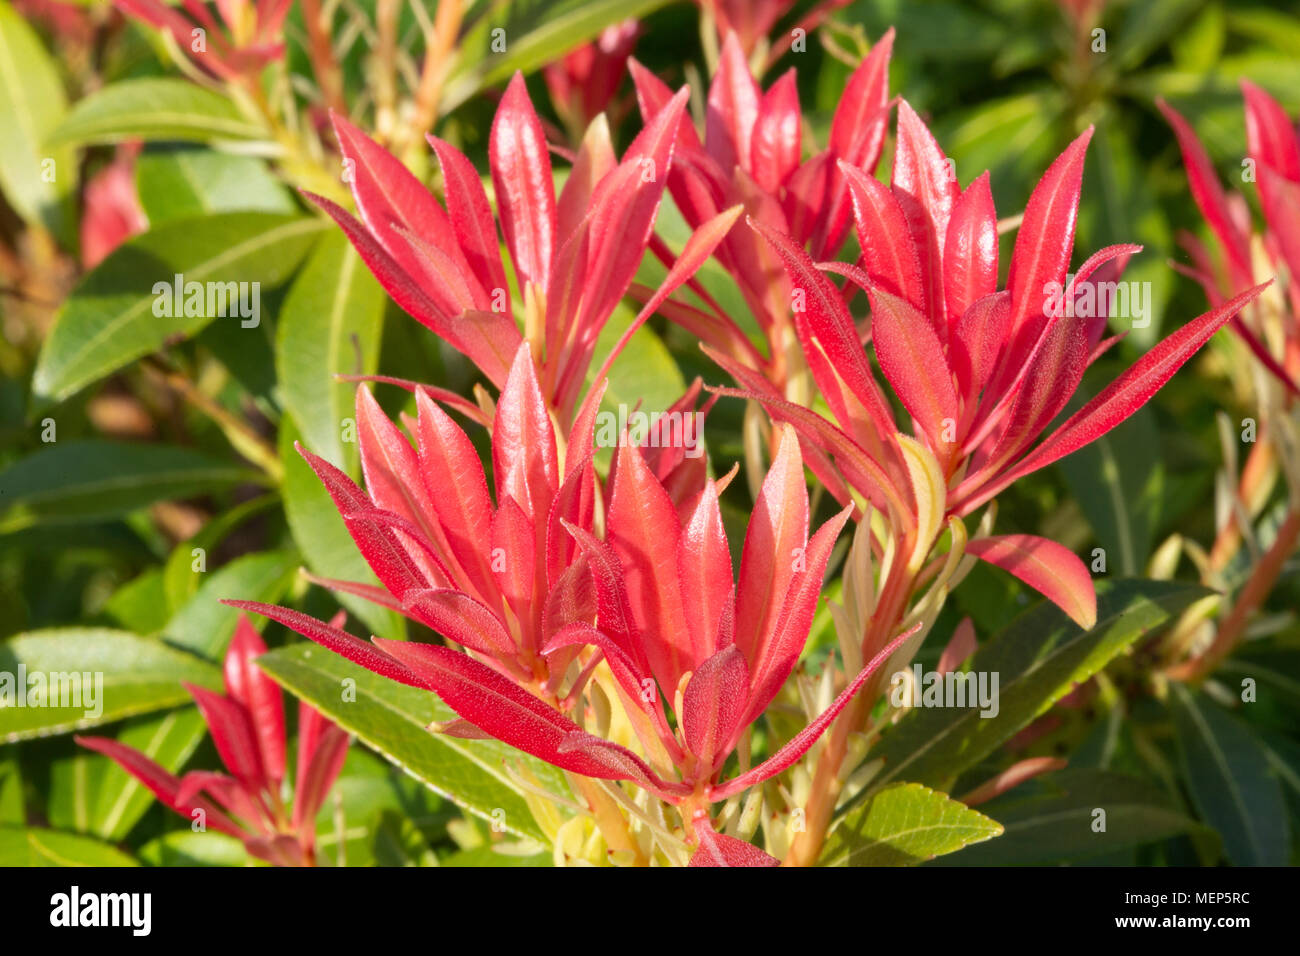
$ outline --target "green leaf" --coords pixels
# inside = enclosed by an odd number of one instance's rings
[[[545,838],[504,767],[523,765],[544,788],[561,795],[568,792],[562,772],[497,741],[460,739],[427,731],[428,724],[453,719],[454,713],[431,692],[391,682],[315,645],[300,644],[272,651],[258,659],[259,667],[294,695],[300,697],[409,774],[472,813],[489,820],[498,820],[509,832],[541,840]]]
[[[487,845],[457,852],[442,859],[440,863],[441,867],[549,867],[553,865],[553,855],[549,852],[524,852],[532,845],[528,844],[519,845],[512,844],[501,848],[491,845]]]
[[[1195,694],[1180,683],[1171,683],[1169,698],[1184,778],[1199,815],[1220,833],[1227,858],[1236,865],[1284,866],[1289,860],[1289,839],[1285,804],[1278,774],[1251,729],[1200,693]]]
[[[1115,429],[1058,463],[1072,496],[1078,503],[1096,536],[1097,544],[1106,551],[1108,572],[1129,576],[1141,575],[1149,556],[1155,510],[1158,506],[1163,488],[1163,466],[1159,459],[1159,434],[1149,407],[1144,407]]]
[[[117,589],[105,604],[104,611],[123,628],[138,634],[154,634],[161,630],[170,616],[169,606],[164,585],[164,576],[161,568],[153,567]]]
[[[207,734],[207,727],[196,708],[184,707],[163,714],[134,719],[116,736],[119,741],[138,750],[170,772],[177,773]],[[92,755],[92,760],[103,765],[97,775],[97,790],[90,816],[90,829],[95,835],[112,842],[122,841],[155,800],[154,795],[136,779],[107,757]]]
[[[216,319],[205,307],[200,315],[187,315],[179,302],[169,316],[154,313],[170,311],[161,305],[161,286],[173,287],[178,274],[184,283],[219,284],[244,283],[274,286],[287,279],[325,225],[320,219],[245,212],[218,214],[198,220],[173,221],[136,237],[117,249],[80,282],[63,305],[43,346],[33,380],[33,392],[42,399],[61,400],[179,336],[191,336]],[[227,315],[222,321],[243,323],[239,315]],[[227,301],[224,312],[237,312]]]
[[[1140,778],[1104,770],[1082,769],[1051,773],[981,806],[981,810],[1006,828],[1001,839],[964,852],[946,863],[954,865],[999,865],[1044,863],[1078,859],[1150,843],[1198,829],[1199,824],[1171,806],[1159,788]],[[1105,810],[1104,830],[1097,829],[1103,819],[1095,810]]]
[[[16,753],[11,752],[10,756],[0,762],[0,825],[23,825],[25,821],[25,811],[21,770]]]
[[[90,838],[49,829],[0,826],[0,867],[129,867],[138,865],[135,860],[108,844]]]
[[[225,96],[185,80],[169,78],[143,78],[126,80],[108,85],[79,101],[47,138],[47,145],[114,143],[129,139],[198,141],[249,140],[265,139],[270,135],[263,126],[243,115],[233,102]]]
[[[373,852],[376,865],[391,867],[425,867],[438,865],[437,858],[418,828],[409,818],[400,813],[390,810],[383,813],[373,835]]]
[[[43,144],[51,130],[66,112],[66,97],[56,64],[26,20],[17,14],[8,2],[0,2],[0,130],[0,189],[14,210],[28,223],[39,223],[58,233],[67,224],[64,203],[77,179],[77,166],[71,149],[49,149]]]
[[[269,171],[264,160],[255,157],[229,154],[201,148],[170,147],[145,150],[136,161],[136,180],[139,197],[151,225],[155,228],[166,222],[226,212],[249,211],[288,214],[295,212],[296,206],[289,192]]]
[[[902,783],[881,789],[865,804],[841,820],[831,833],[819,864],[826,866],[889,866],[912,865],[999,836],[1002,832],[1001,825],[942,793],[918,784]]]
[[[207,557],[233,530],[277,503],[277,495],[267,494],[241,503],[206,522],[193,536],[173,549],[160,575],[161,601],[161,619],[152,627],[127,626],[138,633],[154,633],[163,629],[171,615],[192,598],[205,577]],[[195,550],[200,550],[202,554],[196,555]]]
[[[74,627],[31,631],[0,642],[0,743],[78,730],[191,702],[188,692],[180,685],[183,680],[216,689],[221,687],[221,673],[216,667],[157,640],[111,629]],[[30,706],[37,673],[47,690],[46,701],[52,700],[50,675],[56,676],[60,701],[66,706]],[[94,674],[87,686],[92,693],[78,700],[71,694],[72,680],[64,681],[63,675]],[[17,681],[20,665],[23,669],[24,682]]]
[[[285,407],[293,417],[308,449],[355,475],[356,445],[345,446],[342,437],[342,419],[354,417],[356,384],[335,381],[335,374],[370,374],[376,371],[387,296],[340,231],[323,237],[291,286],[277,320],[276,367]]]
[[[186,829],[169,832],[146,843],[139,849],[139,861],[148,866],[185,867],[194,866],[230,866],[261,865],[258,861],[249,858],[242,842],[234,837],[212,830],[197,832]]]
[[[284,419],[279,434],[279,450],[284,469],[282,496],[289,528],[308,568],[318,576],[378,585],[377,579],[349,534],[327,491],[311,469],[292,446],[298,435],[292,420]],[[336,599],[370,628],[375,635],[399,640],[405,636],[404,619],[394,611],[353,595],[337,594]]]
[[[866,759],[883,759],[883,768],[864,795],[897,780],[916,781],[940,789],[948,788],[962,771],[973,766],[1138,639],[1168,621],[1195,600],[1211,592],[1199,586],[1169,582],[1121,580],[1098,585],[1098,623],[1091,631],[1082,630],[1053,605],[1044,601],[1017,618],[1008,628],[979,647],[972,659],[970,671],[998,676],[996,716],[980,717],[980,708],[918,708],[886,733]]]
[[[7,533],[38,523],[69,523],[121,516],[160,500],[183,499],[241,483],[261,481],[259,473],[183,447],[89,439],[58,442],[21,459],[0,474],[0,533]]]
[[[607,27],[627,19],[639,19],[667,4],[667,0],[566,0],[559,3],[516,3],[503,5],[501,16],[484,16],[458,44],[458,58],[444,89],[442,100],[442,111],[446,114],[484,88],[503,85],[517,71],[529,74],[596,36]],[[493,45],[505,43],[504,50]]]
[[[237,599],[276,603],[296,577],[300,557],[294,551],[272,551],[244,555],[207,574],[203,583],[189,600],[178,609],[163,629],[163,634],[170,644],[190,650],[214,662],[222,660],[240,615],[240,610],[219,603],[223,599]]]

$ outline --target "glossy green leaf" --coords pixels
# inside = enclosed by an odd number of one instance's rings
[[[191,702],[182,680],[216,689],[221,686],[221,673],[216,667],[157,640],[111,629],[74,627],[31,631],[0,642],[0,743],[83,729]],[[47,703],[59,702],[64,706],[28,706],[39,697],[30,696],[37,686],[45,686]],[[92,674],[86,686],[92,693],[82,696],[80,674]],[[17,706],[21,690],[23,706]],[[75,683],[68,675],[79,675]]]
[[[1180,683],[1170,685],[1170,703],[1184,778],[1199,815],[1220,833],[1227,858],[1236,865],[1284,866],[1289,860],[1289,839],[1286,811],[1280,779],[1267,754],[1246,725],[1201,694],[1193,693]]]
[[[65,224],[64,202],[76,182],[78,170],[71,149],[50,147],[44,145],[49,133],[62,117],[67,107],[63,84],[55,62],[27,21],[7,2],[0,2],[0,130],[0,189],[11,207],[28,223],[40,223],[58,232]]]
[[[1118,427],[1058,463],[1072,496],[1078,503],[1096,536],[1096,544],[1105,550],[1107,573],[1129,576],[1141,575],[1149,556],[1155,513],[1163,486],[1163,465],[1159,460],[1159,436],[1151,409],[1143,408]]]
[[[942,793],[918,784],[902,783],[880,789],[863,805],[842,819],[831,833],[818,865],[828,866],[896,866],[916,864],[998,836],[1003,832],[1000,824]]]
[[[0,867],[127,867],[139,865],[132,858],[114,847],[90,838],[45,828],[0,826]]]
[[[267,138],[269,134],[261,125],[243,114],[229,98],[185,80],[170,78],[143,78],[125,80],[108,85],[79,101],[47,137],[47,145],[113,143],[129,139],[212,142],[226,140],[254,140]]]
[[[1200,586],[1169,582],[1124,580],[1098,585],[1098,615],[1096,627],[1085,632],[1053,605],[1043,602],[1018,617],[1006,630],[980,645],[969,666],[974,673],[998,674],[997,715],[982,718],[980,707],[918,708],[885,734],[867,759],[883,759],[884,765],[866,794],[895,781],[912,781],[946,789],[962,771],[974,765],[1138,639],[1167,622],[1196,599],[1210,593]]]
[[[270,173],[264,160],[250,156],[227,154],[206,148],[169,147],[145,150],[137,159],[135,172],[138,195],[151,225],[155,228],[166,222],[225,212],[252,211],[287,214],[295,212],[295,202],[286,188]]]
[[[164,627],[163,634],[170,644],[190,650],[215,662],[220,661],[233,634],[241,612],[219,602],[225,599],[251,600],[272,603],[279,600],[296,576],[300,561],[296,551],[272,551],[244,555],[213,571],[206,573],[204,581],[190,599],[178,609]]]
[[[972,849],[944,862],[953,865],[999,865],[1044,863],[1085,858],[1150,843],[1198,829],[1198,824],[1174,807],[1158,787],[1140,778],[1103,770],[1083,769],[1062,771],[1045,776],[979,807],[982,812],[1001,823],[1006,830],[1000,839]]]
[[[458,45],[459,56],[443,91],[442,100],[444,112],[448,112],[484,88],[504,84],[517,71],[531,73],[596,36],[607,27],[627,19],[638,19],[667,4],[667,0],[562,0],[558,3],[520,2],[504,6],[501,14],[481,18]]]
[[[25,457],[0,473],[0,534],[39,523],[81,522],[123,515],[161,500],[183,499],[245,482],[260,481],[259,473],[187,448],[89,439],[60,441]]]
[[[147,866],[178,866],[189,867],[262,865],[259,861],[249,858],[242,842],[235,838],[212,830],[197,832],[185,829],[169,832],[146,843],[141,847],[138,854],[140,862]]]
[[[507,831],[536,839],[545,839],[505,768],[522,764],[546,788],[558,794],[568,793],[562,772],[496,741],[466,740],[432,733],[426,729],[430,723],[448,720],[456,716],[433,693],[388,681],[312,644],[299,644],[270,652],[259,659],[259,666],[292,694],[305,700],[397,766],[475,815],[498,821]]]
[[[73,291],[60,310],[43,346],[33,381],[33,392],[40,398],[59,400],[180,336],[190,336],[218,318],[208,311],[206,299],[211,298],[214,310],[228,313],[218,320],[237,324],[250,335],[258,332],[231,302],[230,283],[250,283],[244,287],[252,298],[252,283],[259,283],[259,293],[286,280],[325,225],[318,219],[263,213],[222,213],[201,219],[170,222],[130,240],[107,257]],[[166,289],[174,288],[177,274],[184,283],[204,283],[205,301],[200,315],[189,315]],[[218,288],[226,299],[223,309]]]
[[[293,417],[308,449],[355,474],[356,446],[343,443],[343,419],[354,419],[356,384],[335,381],[337,374],[370,374],[376,372],[387,296],[341,232],[332,233],[322,238],[291,286],[277,320],[276,366],[285,408]]]

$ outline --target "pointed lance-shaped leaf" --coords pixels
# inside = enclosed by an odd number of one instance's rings
[[[1095,625],[1097,616],[1095,587],[1087,568],[1075,553],[1054,541],[1032,535],[1011,534],[970,540],[966,548],[967,552],[1010,573],[1052,601],[1083,629],[1087,630]]]
[[[556,201],[549,154],[542,125],[529,98],[522,74],[516,72],[508,85],[494,118],[489,139],[489,158],[503,232],[521,286],[531,283],[543,291],[547,288],[556,242]]]

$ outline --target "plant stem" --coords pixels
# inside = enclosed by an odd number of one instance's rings
[[[1249,620],[1270,593],[1286,561],[1300,539],[1300,508],[1290,511],[1278,530],[1275,540],[1254,569],[1229,613],[1222,621],[1212,644],[1200,657],[1180,664],[1167,672],[1171,678],[1188,681],[1199,681],[1213,671],[1232,651],[1242,639]]]

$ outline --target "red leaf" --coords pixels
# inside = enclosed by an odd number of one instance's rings
[[[782,688],[803,652],[817,608],[827,565],[836,540],[856,506],[849,504],[836,515],[823,524],[809,541],[802,554],[802,570],[798,570],[781,600],[782,606],[773,635],[758,657],[750,661],[752,691],[742,725],[746,726],[759,718]]]
[[[134,749],[110,738],[75,736],[74,741],[80,745],[110,758],[146,787],[167,807],[188,816],[197,808],[203,811],[205,822],[220,832],[239,838],[243,836],[243,830],[222,811],[203,800],[178,801],[181,784],[180,780],[145,755]]]
[[[864,266],[873,285],[908,301],[923,315],[926,311],[927,292],[916,247],[903,212],[895,195],[876,179],[853,167],[841,164],[840,170],[846,179],[853,206]]]
[[[716,650],[720,625],[734,599],[733,577],[730,552],[722,520],[716,487],[711,481],[706,483],[686,520],[677,543],[676,567],[688,637],[694,661],[702,661],[712,656]]]
[[[808,538],[809,507],[800,449],[793,427],[786,425],[781,429],[778,448],[771,466],[762,483],[748,526],[741,559],[737,596],[736,641],[750,663],[750,668],[756,679],[763,675],[762,664],[777,628],[786,594],[800,567],[806,560],[805,548]]]
[[[300,758],[300,771],[295,783],[292,821],[294,828],[311,834],[314,842],[314,821],[343,766],[349,744],[349,736],[344,730],[317,715],[323,724],[309,753],[309,759],[304,766]],[[316,712],[303,703],[299,714],[305,716],[305,712]],[[300,731],[300,748],[302,740]]]
[[[1226,197],[1212,164],[1196,135],[1184,118],[1161,98],[1157,98],[1156,103],[1174,130],[1179,143],[1193,196],[1203,216],[1218,239],[1237,281],[1249,281],[1251,271],[1247,237],[1237,228],[1228,209]]]
[[[839,420],[848,427],[859,418],[846,402],[837,380],[842,380],[858,404],[865,409],[877,434],[893,436],[894,422],[874,377],[854,325],[838,289],[815,265],[805,252],[784,235],[749,217],[748,223],[775,248],[782,258],[795,293],[802,293],[804,310],[795,312],[796,328],[814,376]],[[825,362],[814,359],[820,352],[825,352]]]
[[[1250,156],[1291,182],[1300,182],[1300,142],[1294,125],[1278,102],[1265,91],[1248,79],[1242,78],[1241,84],[1245,105],[1247,144]]]
[[[637,447],[625,441],[619,446],[607,522],[607,541],[617,555],[623,570],[625,587],[636,628],[641,635],[650,667],[663,688],[675,689],[682,674],[700,663],[691,644],[678,577],[677,556],[680,531],[673,502],[649,469]]]
[[[490,537],[493,555],[493,570],[498,588],[519,621],[530,629],[534,619],[534,590],[537,562],[538,540],[533,522],[523,511],[513,498],[508,495],[502,499],[491,523]]]
[[[688,90],[684,87],[647,125],[631,146],[619,168],[598,186],[592,205],[591,236],[582,301],[577,322],[583,342],[594,341],[601,326],[622,297],[635,274],[650,237],[668,177],[677,129],[687,101]]]
[[[780,861],[747,842],[715,832],[706,819],[695,823],[700,845],[688,862],[688,867],[774,867],[780,865]]]
[[[447,214],[423,185],[399,160],[364,134],[341,115],[332,112],[331,117],[344,157],[352,161],[351,187],[360,216],[373,236],[409,274],[418,276],[421,271],[410,250],[394,233],[397,229],[419,236],[447,259],[449,266],[460,278],[476,287],[475,292],[480,298],[484,294],[461,250]],[[438,291],[435,285],[425,289],[436,296]]]
[[[998,275],[998,240],[995,208],[989,184],[989,173],[985,172],[969,185],[954,204],[943,247],[944,291],[948,323],[955,323],[975,301],[996,291]]]
[[[493,296],[499,289],[504,300],[504,313],[510,314],[510,299],[498,243],[496,226],[487,197],[477,172],[466,156],[444,141],[430,135],[426,138],[437,154],[442,172],[448,213],[452,227],[472,272],[489,297],[487,303],[479,303],[480,308],[491,310]]]
[[[880,157],[887,129],[889,113],[888,71],[894,35],[891,27],[873,47],[849,79],[832,120],[828,147],[832,157],[873,175]],[[819,256],[832,256],[844,241],[852,212],[845,177],[832,163],[828,171],[830,177],[829,201],[823,209],[821,235],[815,239],[814,252]]]
[[[1010,294],[1002,291],[977,299],[957,320],[951,336],[951,363],[963,398],[968,402],[976,398],[989,380],[996,366],[1010,328]]]
[[[236,702],[222,695],[197,685],[185,683],[186,688],[194,698],[208,727],[219,756],[235,778],[250,789],[262,789],[266,784],[256,738],[246,710]]]
[[[899,104],[897,140],[891,186],[904,217],[921,265],[928,316],[942,339],[946,338],[946,324],[943,313],[945,300],[944,287],[943,248],[953,207],[960,191],[945,156],[927,127],[906,101]]]
[[[356,664],[381,676],[409,686],[424,687],[424,683],[404,665],[370,644],[344,631],[295,610],[257,602],[224,600],[220,603],[262,615],[280,623],[301,635]]]
[[[555,249],[556,203],[548,150],[542,126],[529,97],[522,74],[516,72],[506,89],[493,121],[489,141],[489,157],[503,233],[522,287],[530,282],[543,291],[548,287],[551,264]]]
[[[503,742],[565,770],[600,779],[657,780],[634,754],[602,741],[603,752],[595,753],[583,744],[589,735],[554,709],[493,670],[463,654],[437,645],[375,639],[379,648],[405,664],[456,713]],[[611,759],[615,753],[623,760]]]
[[[1051,540],[1031,535],[1013,534],[970,540],[965,548],[968,553],[1007,571],[1052,601],[1083,629],[1089,629],[1096,624],[1096,596],[1093,582],[1086,566],[1072,551]]]
[[[489,596],[494,594],[494,581],[482,544],[483,530],[491,525],[492,506],[481,461],[470,439],[441,408],[420,390],[416,395],[419,481],[423,481],[427,498],[434,510],[451,554],[485,603],[492,603]]]
[[[539,387],[531,354],[527,343],[522,343],[516,353],[509,377],[498,401],[492,441],[493,461],[497,498],[513,497],[531,521],[545,517],[558,484],[558,463],[554,432],[544,397]]]
[[[285,725],[282,693],[278,685],[255,666],[254,659],[267,651],[265,643],[244,614],[240,616],[224,660],[224,677],[227,694],[247,710],[256,736],[258,750],[264,774],[276,790],[285,772]]]
[[[730,177],[733,168],[738,165],[747,169],[752,150],[752,136],[759,117],[759,88],[751,73],[743,51],[734,35],[728,35],[724,42],[716,72],[709,90],[706,118],[705,149],[717,162],[725,176]]]
[[[989,484],[973,489],[958,488],[949,507],[954,513],[967,514],[1016,480],[1065,456],[1100,437],[1133,414],[1216,332],[1270,284],[1264,283],[1240,294],[1221,306],[1191,321],[1159,343],[1050,435],[1017,465]]]
[[[872,310],[872,338],[882,370],[908,411],[915,417],[933,449],[942,449],[946,443],[943,437],[946,421],[955,424],[957,419],[957,395],[938,334],[932,325],[908,302],[882,290],[871,292]]]
[[[1007,287],[1011,294],[1012,330],[1025,352],[1037,338],[1037,329],[1041,326],[1042,306],[1045,286],[1051,282],[1063,283],[1072,251],[1085,152],[1092,135],[1091,126],[1053,162],[1036,187],[1027,204],[1014,246]]]
[[[684,691],[681,716],[684,739],[688,748],[701,762],[700,776],[709,776],[729,752],[746,710],[750,693],[749,673],[744,653],[734,644],[719,650],[696,668]]]
[[[795,76],[795,69],[791,68],[777,80],[762,98],[752,142],[750,167],[755,181],[766,191],[775,194],[799,165],[801,157],[801,115]]]
[[[430,589],[409,592],[404,601],[404,611],[439,634],[469,649],[507,662],[513,659],[517,651],[515,643],[501,622],[489,609],[466,594],[449,589]]]

